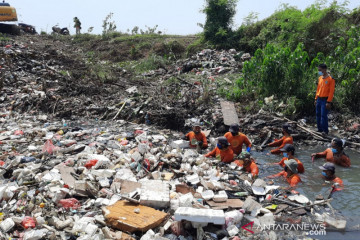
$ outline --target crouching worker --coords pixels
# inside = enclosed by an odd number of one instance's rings
[[[298,159],[294,157],[295,151],[295,147],[291,144],[287,144],[284,146],[285,147],[279,150],[283,153],[283,157],[281,161],[275,164],[282,166],[280,167],[285,167],[285,162],[290,160],[291,159],[295,159],[298,164],[298,168],[297,166],[298,173],[304,173],[305,170],[304,169],[303,163]]]
[[[242,151],[243,144],[245,144],[247,148],[247,152],[250,152],[252,144],[251,143],[246,135],[240,132],[240,129],[238,124],[232,124],[229,129],[229,133],[228,131],[224,136],[226,137],[230,144],[230,146],[235,154],[237,155],[241,153]]]
[[[320,158],[325,158],[327,162],[329,162],[345,167],[349,167],[351,166],[351,162],[349,158],[345,153],[343,147],[344,149],[344,144],[342,140],[338,138],[334,138],[331,142],[331,148],[328,148],[323,152],[318,153],[314,153],[311,155],[313,159]]]
[[[199,124],[195,124],[193,127],[193,131],[189,132],[185,137],[186,140],[189,140],[189,147],[192,148],[196,148],[205,149],[208,147],[208,143],[205,134],[201,131],[201,127]]]
[[[259,170],[259,169],[255,161],[251,156],[249,152],[241,152],[241,153],[238,157],[239,160],[236,160],[235,162],[238,166],[242,166],[244,171],[251,174],[251,178],[254,179],[258,176]]]
[[[290,159],[292,160],[285,161],[285,164],[284,171],[281,172],[277,174],[266,177],[269,178],[274,178],[282,176],[285,177],[286,181],[289,183],[290,187],[294,187],[299,183],[301,182],[300,176],[297,174],[298,170],[297,171],[298,165],[298,164],[295,159]]]
[[[205,155],[205,157],[214,157],[218,158],[224,163],[229,163],[233,161],[234,159],[234,155],[233,151],[229,146],[228,139],[227,141],[226,137],[219,137],[218,140],[217,147],[215,147],[212,151]]]
[[[338,177],[335,174],[335,165],[332,163],[327,162],[322,166],[318,167],[322,170],[322,177],[324,180],[333,184],[333,188],[332,192],[338,191],[343,189],[344,185],[343,186],[343,181]]]
[[[284,124],[282,128],[283,137],[280,139],[268,144],[267,146],[270,147],[279,147],[270,151],[272,152],[270,153],[275,154],[281,154],[280,148],[281,149],[287,144],[293,144],[293,137],[291,136],[291,132],[290,127],[288,124]]]

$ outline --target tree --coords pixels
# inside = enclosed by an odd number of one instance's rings
[[[111,21],[113,15],[114,14],[110,12],[103,21],[103,26],[102,24],[103,30],[103,35],[105,36],[107,34],[115,31],[117,27],[115,22],[113,21]]]
[[[228,39],[232,37],[232,31],[231,27],[233,20],[233,18],[236,12],[236,6],[237,0],[206,0],[206,4],[203,11],[206,15],[206,20],[204,28],[204,36],[206,40],[214,44],[218,47],[226,47],[229,43]]]

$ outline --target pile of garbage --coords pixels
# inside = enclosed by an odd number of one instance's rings
[[[146,73],[143,75],[148,77],[155,76],[162,76],[163,79],[166,79],[174,75],[179,74],[190,73],[188,72],[194,73],[197,75],[204,75],[208,77],[229,73],[239,73],[243,66],[243,62],[247,61],[251,59],[251,55],[248,53],[238,52],[234,49],[226,50],[221,50],[205,49],[190,57],[186,59],[180,59],[174,64],[170,66],[164,68],[160,68],[157,70],[153,70]]]
[[[181,139],[180,133],[169,130],[160,130],[152,126],[134,124],[121,120],[114,122],[81,122],[53,121],[46,115],[19,115],[15,112],[3,111],[0,120],[2,127],[0,138],[2,153],[0,157],[1,172],[0,197],[0,238],[29,240],[46,239],[185,239],[241,239],[251,238],[268,239],[301,236],[304,232],[272,230],[269,234],[260,228],[274,224],[292,223],[297,224],[317,222],[336,229],[344,229],[347,221],[337,218],[338,214],[329,205],[331,199],[325,199],[320,195],[314,202],[296,192],[290,192],[261,179],[252,179],[235,164],[223,165],[218,159],[206,158],[195,150],[187,149],[189,143]],[[210,138],[210,149],[216,145],[215,138]]]
[[[41,39],[44,43],[37,42],[35,36],[22,36],[21,39],[11,41],[6,46],[2,47],[0,53],[2,57],[0,62],[2,75],[1,82],[2,92],[0,98],[0,103],[8,109],[20,112],[31,112],[35,114],[45,113],[60,118],[70,118],[80,116],[87,116],[104,120],[121,119],[143,123],[147,122],[158,126],[175,129],[180,129],[184,126],[186,119],[202,115],[214,129],[219,125],[209,107],[212,103],[217,104],[219,97],[209,93],[204,86],[184,81],[176,85],[165,86],[158,83],[164,80],[164,76],[178,76],[182,72],[178,70],[180,66],[188,64],[187,60],[181,60],[173,66],[169,66],[169,71],[159,78],[155,85],[141,80],[131,79],[124,69],[115,67],[113,69],[119,78],[118,82],[101,82],[96,80],[93,71],[84,59],[75,56],[79,54],[69,46],[56,40]],[[202,64],[212,61],[207,70],[214,71],[219,67],[237,68],[238,62],[234,60],[235,52],[220,52],[207,49],[192,57]]]

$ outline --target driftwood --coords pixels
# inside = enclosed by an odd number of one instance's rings
[[[299,208],[303,207],[303,206],[289,201],[277,198],[273,198],[274,201],[276,201],[287,204],[288,205],[295,207],[301,207]]]
[[[113,116],[113,120],[115,120],[123,109],[127,101],[128,100],[125,100],[121,107],[114,117]]]
[[[318,205],[328,204],[332,199],[332,198],[324,200],[323,200],[319,202],[308,205],[303,206],[294,208],[289,210],[290,211],[294,211],[302,208],[311,207]]]
[[[326,138],[320,134],[301,125],[300,124],[285,117],[284,120],[285,120],[293,124],[297,124],[295,125],[306,132],[310,133],[314,138],[322,141],[326,141],[330,140]]]
[[[176,78],[182,82],[187,84],[191,86],[195,85],[191,83],[190,83],[183,79],[177,76]]]
[[[260,147],[263,148],[265,148],[267,143],[271,137],[272,133],[272,131],[269,131],[266,138],[263,142]]]
[[[300,128],[314,136],[314,138],[322,141],[326,141],[331,140],[331,137],[327,136],[325,136],[325,137],[316,132],[302,126],[298,123],[287,118],[283,118],[287,121],[291,123],[295,124]],[[356,147],[360,147],[360,143],[355,143],[350,141],[346,141],[345,144],[346,145],[351,145]]]
[[[129,197],[123,196],[122,195],[122,199],[124,199],[128,201],[136,204],[140,204],[140,201]]]

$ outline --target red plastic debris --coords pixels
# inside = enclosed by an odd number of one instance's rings
[[[2,166],[6,163],[5,162],[0,160],[0,166]]]
[[[128,144],[130,142],[127,140],[122,140],[121,139],[120,144],[124,146]]]
[[[150,171],[151,164],[149,160],[148,159],[144,159],[144,160],[143,164],[145,168],[149,171]]]
[[[24,135],[24,132],[21,130],[16,130],[15,132],[14,130],[14,135]]]
[[[74,198],[69,198],[71,199],[61,199],[59,202],[59,206],[60,204],[63,208],[68,209],[77,209],[81,206],[79,201],[78,200]]]
[[[98,161],[97,159],[90,159],[92,160],[88,160],[84,166],[88,169],[93,168],[91,167],[95,166]]]
[[[229,181],[230,185],[232,185],[237,186],[237,182],[233,180],[231,180]]]
[[[24,218],[21,223],[24,228],[26,229],[31,228],[35,228],[36,226],[36,220],[34,218],[28,216],[24,217]]]
[[[291,193],[294,194],[299,194],[299,192],[295,190],[291,190]]]
[[[46,153],[52,154],[57,151],[58,151],[59,148],[53,145],[52,140],[50,139],[48,140],[47,140],[42,149],[43,152],[48,152]]]
[[[140,135],[141,134],[145,132],[142,130],[135,130],[134,133],[134,135]]]

